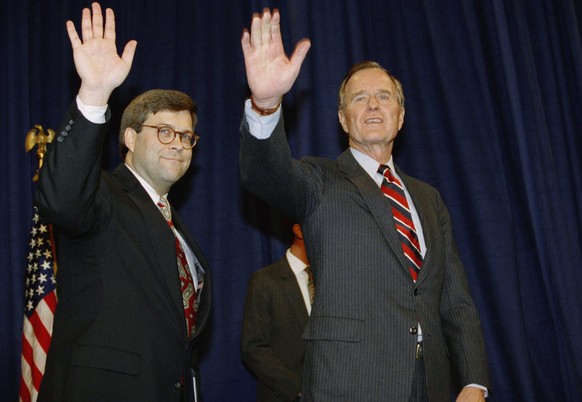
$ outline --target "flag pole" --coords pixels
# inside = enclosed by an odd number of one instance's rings
[[[36,402],[41,382],[44,375],[47,355],[52,337],[53,320],[57,302],[56,277],[57,267],[55,247],[51,225],[43,223],[38,213],[36,206],[34,206],[27,257],[27,264],[25,272],[25,298],[22,343],[20,393],[19,402]],[[38,167],[32,180],[37,183],[47,147],[54,137],[54,131],[50,129],[45,130],[42,126],[37,124],[27,132],[24,149],[28,152],[37,147],[36,154],[38,161]]]
[[[37,147],[36,155],[38,160],[38,166],[35,174],[33,178],[33,182],[37,182],[38,180],[40,170],[43,164],[47,144],[51,143],[56,133],[49,127],[46,132],[40,124],[36,124],[29,130],[26,136],[25,141],[25,148],[26,152],[31,151],[35,147]]]

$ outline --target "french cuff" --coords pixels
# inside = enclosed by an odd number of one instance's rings
[[[245,102],[245,116],[249,127],[249,131],[252,136],[258,139],[266,139],[270,137],[276,126],[280,117],[281,111],[281,107],[279,106],[278,110],[272,114],[265,116],[260,115],[252,109],[251,100],[247,99]]]
[[[81,101],[79,96],[77,94],[76,100],[77,106],[79,110],[83,115],[86,119],[93,123],[98,124],[102,124],[106,122],[106,113],[108,106],[96,106],[86,105]]]

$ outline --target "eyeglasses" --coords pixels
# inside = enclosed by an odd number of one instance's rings
[[[146,127],[153,128],[157,130],[157,137],[160,143],[165,144],[170,144],[175,138],[177,134],[180,138],[182,145],[185,149],[192,149],[197,143],[200,137],[192,132],[180,132],[175,130],[170,126],[165,125],[157,126],[148,125],[142,124],[141,127]]]

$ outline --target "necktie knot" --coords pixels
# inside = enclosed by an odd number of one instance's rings
[[[389,182],[401,184],[399,182],[393,174],[389,166],[384,164],[380,164],[378,169],[378,173],[382,174]]]
[[[164,217],[168,222],[172,221],[171,209],[169,205],[169,203],[166,197],[162,196],[160,196],[157,205],[162,213]]]
[[[384,164],[380,164],[378,169],[378,173],[382,174],[383,176],[387,176],[387,175],[386,171],[390,172],[390,170],[389,166]]]

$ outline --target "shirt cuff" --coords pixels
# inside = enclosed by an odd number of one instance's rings
[[[79,110],[86,119],[93,123],[98,124],[102,124],[106,122],[106,117],[105,117],[108,106],[94,106],[86,105],[81,101],[79,96],[77,94],[76,100],[77,106]]]
[[[250,98],[245,101],[245,116],[249,126],[249,131],[252,136],[258,139],[266,139],[270,137],[277,124],[281,114],[281,105],[275,113],[267,116],[261,116],[252,109]]]
[[[473,387],[481,389],[484,391],[484,397],[487,398],[488,396],[488,389],[485,387],[481,385],[477,384],[469,384],[464,387],[464,388],[469,387]]]

